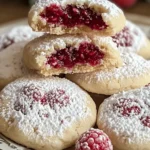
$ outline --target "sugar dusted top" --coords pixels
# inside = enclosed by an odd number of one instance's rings
[[[113,132],[121,138],[120,140],[125,141],[131,144],[136,143],[141,144],[150,141],[150,86],[147,86],[140,89],[128,91],[129,92],[124,92],[117,94],[114,95],[106,99],[105,100],[100,107],[99,111],[98,120],[98,124],[103,121],[102,125],[107,131],[108,132]]]
[[[34,78],[30,77],[28,78],[24,78],[17,80],[6,87],[1,93],[0,97],[1,101],[0,110],[1,110],[0,115],[5,118],[8,123],[10,118],[14,118],[14,122],[9,122],[10,126],[14,125],[18,127],[21,131],[29,135],[32,132],[36,134],[30,135],[32,139],[32,136],[41,137],[45,138],[48,136],[62,136],[63,132],[69,127],[80,120],[90,115],[91,115],[91,111],[87,106],[89,102],[87,98],[89,96],[85,92],[81,90],[78,86],[71,82],[67,80],[53,77],[49,78],[38,78],[40,77]],[[8,103],[7,105],[8,109],[4,108],[3,103],[7,98]]]
[[[90,43],[95,43],[93,44],[99,47],[101,46],[99,45],[105,44],[107,44],[106,43],[112,47],[112,49],[118,50],[117,49],[116,44],[114,43],[110,37],[105,37],[99,38],[99,36],[89,35],[91,36],[81,35],[71,35],[67,34],[58,36],[57,35],[53,35],[45,34],[44,36],[37,38],[33,40],[27,44],[25,49],[29,49],[27,50],[33,51],[33,53],[37,53],[35,52],[41,53],[41,55],[46,55],[47,52],[48,54],[48,50],[51,53],[55,53],[56,50],[60,50],[66,48],[66,47],[71,45],[73,47],[78,48],[81,43],[85,42]]]
[[[144,45],[145,47],[146,42],[146,38],[142,30],[137,26],[131,22],[127,20],[125,28],[119,33],[112,37],[113,40],[117,45],[120,51],[131,52],[138,52]]]
[[[23,26],[18,26],[13,28],[8,32],[4,33],[1,35],[0,36],[0,50],[4,49],[11,45],[11,44],[23,41],[30,40],[37,37],[42,35],[44,33],[39,33],[33,32],[31,28],[30,27],[26,25],[21,25]]]

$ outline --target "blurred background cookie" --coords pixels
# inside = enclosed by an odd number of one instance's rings
[[[27,25],[20,25],[22,26],[18,26],[10,29],[11,30],[0,35],[0,51],[6,48],[14,43],[20,42],[24,41],[31,40],[44,34],[41,32],[42,33],[33,32],[31,28]]]

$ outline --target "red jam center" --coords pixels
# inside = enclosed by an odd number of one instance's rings
[[[50,106],[50,108],[55,110],[55,108],[56,106],[60,108],[65,107],[69,104],[69,98],[66,94],[64,90],[56,89],[57,90],[52,90],[47,93],[42,95],[39,88],[34,86],[32,83],[30,86],[26,86],[22,88],[22,94],[28,97],[29,101],[28,102],[28,106],[26,106],[19,101],[19,100],[15,102],[14,107],[14,109],[17,111],[21,111],[25,116],[27,113],[27,108],[25,107],[29,107],[32,110],[34,104],[38,102],[40,102],[43,106],[48,105]],[[44,114],[45,117],[49,116],[47,115],[49,114]]]
[[[57,53],[56,54],[52,54],[52,56],[47,58],[47,63],[45,64],[48,64],[54,68],[59,68],[63,67],[70,68],[74,67],[77,64],[90,64],[91,66],[95,66],[101,63],[101,61],[104,57],[104,53],[100,51],[98,47],[90,43],[81,43],[78,49],[73,47],[69,46],[67,48],[57,51]]]
[[[150,116],[145,116],[147,117],[142,117],[141,120],[142,124],[145,126],[150,128]]]
[[[123,99],[119,99],[118,103],[114,104],[113,107],[114,111],[117,112],[123,116],[129,117],[132,116],[139,115],[141,112],[141,107],[139,105],[137,100],[131,99],[127,99],[121,98]]]
[[[112,150],[112,147],[110,143],[110,140],[101,132],[94,131],[90,130],[90,132],[84,133],[80,139],[79,138],[79,142],[80,146],[76,147],[76,150]]]
[[[41,13],[40,16],[45,19],[46,19],[48,23],[59,25],[63,25],[67,27],[72,27],[76,26],[85,25],[91,28],[92,29],[99,30],[103,30],[107,28],[107,26],[103,20],[101,14],[98,14],[91,9],[86,7],[87,6],[83,6],[81,7],[77,6],[67,5],[65,9],[61,8],[61,6],[57,6],[56,4],[53,4],[48,7],[45,8],[44,12]]]
[[[124,47],[131,47],[133,44],[133,37],[130,32],[131,32],[129,28],[127,27],[125,27],[121,32],[112,37],[114,42],[116,43],[119,48],[119,46]]]

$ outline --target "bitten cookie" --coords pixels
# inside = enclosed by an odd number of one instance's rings
[[[121,53],[121,56],[123,60],[123,66],[118,68],[110,69],[112,70],[106,69],[104,70],[87,73],[77,74],[67,75],[67,78],[76,83],[86,90],[90,92],[99,94],[110,95],[117,93],[121,91],[124,91],[132,89],[138,88],[147,84],[150,83],[150,62],[141,57],[136,54],[132,53],[128,53],[124,52],[126,53]]]
[[[0,35],[0,51],[6,48],[14,43],[20,42],[28,40],[30,40],[39,36],[43,35],[43,33],[39,33],[33,32],[31,28],[30,27],[26,25],[21,25],[23,26],[18,26],[13,28],[9,31]]]
[[[28,68],[36,71],[40,74],[47,76],[50,75],[57,75],[61,73],[71,73],[88,72],[99,69],[110,68],[118,67],[122,65],[122,61],[120,57],[120,55],[116,46],[111,40],[111,38],[100,38],[96,36],[86,37],[88,36],[78,35],[63,35],[59,36],[55,35],[53,36],[48,34],[33,40],[33,41],[30,42],[25,46],[24,51],[23,57],[24,63]]]
[[[111,140],[113,145],[119,150],[149,150],[150,148],[150,87],[148,86],[135,90],[132,90],[128,92],[124,92],[117,94],[114,95],[109,98],[105,99],[103,103],[100,106],[97,119],[97,124],[99,128],[108,134],[108,135]]]
[[[18,42],[20,43],[16,43],[10,46],[4,50],[0,52],[0,70],[1,68],[0,75],[0,90],[6,85],[16,79],[24,75],[29,74],[29,72],[24,66],[22,60],[23,53],[23,49],[24,45],[28,42]],[[31,74],[31,71],[30,72]]]
[[[0,132],[7,137],[16,142],[25,146],[38,150],[61,150],[66,148],[74,144],[81,134],[90,128],[95,124],[96,118],[96,107],[94,102],[90,96],[76,85],[73,83],[65,79],[56,78],[52,77],[53,78],[25,77],[27,78],[22,78],[15,81],[10,84],[3,89],[0,94]]]
[[[138,54],[142,56],[146,59],[149,59],[150,57],[150,43],[149,39],[145,36],[144,32],[136,25],[133,23],[129,21],[128,22],[127,20],[126,25],[123,30],[119,33],[118,33],[114,36],[112,37],[113,43],[114,41],[117,45],[118,49],[122,52],[122,51],[125,52],[133,52]]]
[[[36,31],[40,31],[49,32],[50,34],[54,34],[58,35],[68,33],[72,34],[81,33],[85,33],[87,34],[92,32],[93,34],[109,36],[115,35],[117,33],[122,30],[125,25],[125,17],[122,10],[119,8],[114,4],[107,0],[39,0],[31,9],[28,17],[30,26]]]

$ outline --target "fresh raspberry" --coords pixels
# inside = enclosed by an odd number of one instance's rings
[[[122,98],[118,100],[118,103],[114,104],[113,107],[114,111],[118,113],[120,115],[128,117],[138,115],[141,113],[141,106],[139,105],[137,100],[133,99],[128,99]]]
[[[90,130],[82,134],[78,141],[77,141],[76,145],[75,150],[113,150],[113,147],[109,138],[104,132],[98,129],[95,129],[91,128]]]

